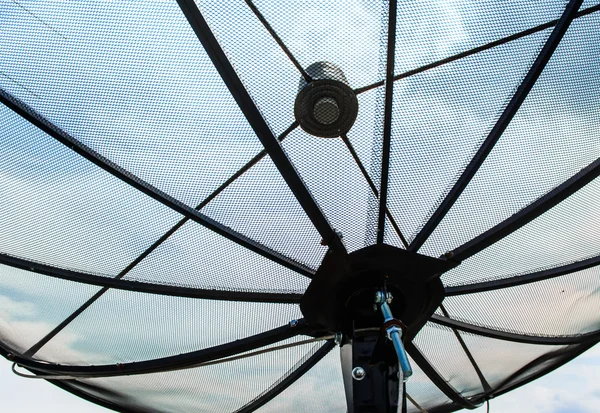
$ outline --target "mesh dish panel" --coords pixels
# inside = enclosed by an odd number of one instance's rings
[[[480,379],[455,335],[452,329],[428,322],[418,334],[413,341],[415,345],[421,352],[437,370],[440,374],[452,387],[465,396],[472,396],[483,391]],[[444,352],[440,351],[439,346],[440,343],[444,343]]]
[[[5,106],[0,104],[0,153],[2,157],[0,164],[0,214],[2,221],[0,228],[0,252],[50,265],[113,276],[119,272],[178,220],[180,216],[96,166],[33,126]]]
[[[349,252],[362,248],[366,242],[365,237],[367,221],[367,207],[372,191],[346,146],[340,138],[332,138],[328,139],[312,136],[298,128],[284,141],[282,146],[293,163],[334,229],[342,233],[344,243]]]
[[[55,362],[81,364],[98,364],[121,363],[164,357],[198,350],[219,345],[260,333],[287,324],[293,319],[302,318],[298,305],[259,303],[231,302],[163,296],[133,292],[109,290],[53,339],[60,340],[64,336],[75,336],[79,338],[70,346],[84,357],[78,359],[71,359],[62,354],[50,354],[40,350],[38,357]]]
[[[391,245],[398,248],[405,249],[405,246],[397,231],[392,224],[387,215],[385,221],[385,226],[384,243]],[[399,224],[396,222],[397,226]],[[402,231],[400,227],[400,231]]]
[[[511,375],[529,363],[542,356],[552,352],[564,350],[569,346],[538,345],[518,343],[494,339],[475,335],[463,332],[459,332],[464,341],[489,384],[494,389]]]
[[[259,110],[275,135],[280,135],[294,120],[294,103],[298,88],[300,74],[257,18],[243,0],[229,1],[227,7],[227,13],[223,13],[223,5],[217,2],[201,0],[196,0],[198,6],[218,41]]]
[[[569,384],[580,385],[587,390],[589,388],[593,393],[594,384],[590,383],[596,375],[596,363],[597,351],[598,347],[593,347],[589,352],[579,356],[578,362],[574,365],[567,365],[560,368],[562,374],[567,373],[573,381]],[[556,362],[564,362],[563,357],[563,352],[559,352],[553,357],[549,357],[545,360],[537,363],[514,377],[503,385],[498,392],[506,392],[510,387],[523,385],[525,381],[535,379],[535,375],[548,373],[556,368]],[[577,395],[571,395],[573,396],[565,399],[561,397],[562,404],[568,409],[577,406]],[[586,346],[570,346],[568,350],[581,352]],[[560,389],[562,384],[558,382],[553,387]],[[588,380],[591,376],[592,380]]]
[[[574,20],[564,38],[526,100],[476,175],[440,225],[423,247],[423,251],[435,255],[452,249],[485,231],[518,211],[566,180],[600,156],[600,76],[596,69],[600,48],[600,34],[597,29],[600,23],[600,15],[596,13]]]
[[[293,195],[270,158],[267,156],[222,192],[201,211],[206,215],[239,232],[279,252],[315,269],[319,266],[327,248],[321,245],[321,238]]]
[[[261,144],[176,2],[64,2],[0,2],[0,89],[20,99],[86,145],[156,187],[192,207],[211,197],[201,212],[225,226],[316,270],[328,248],[267,155],[217,195],[213,192],[263,149]],[[101,170],[0,105],[0,252],[68,269],[115,277],[182,217]],[[486,162],[421,251],[433,257],[464,243],[540,197],[600,155],[597,61],[599,13],[576,19],[541,78]],[[444,198],[502,112],[552,28],[400,80],[394,84],[392,138],[388,206],[405,237],[412,240]],[[108,290],[37,352],[35,359],[84,365],[138,361],[186,353],[230,342],[269,330],[301,317],[298,305],[217,301]],[[389,6],[386,1],[285,3],[256,0],[256,6],[304,68],[321,60],[340,65],[353,88],[373,87],[359,95],[359,116],[348,137],[378,190],[380,185],[385,89],[372,84],[384,79]],[[67,386],[134,412],[236,412],[258,399],[300,367],[324,343],[310,343],[225,363],[168,372],[66,381]],[[504,3],[490,0],[464,2],[398,2],[395,73],[405,72],[559,17],[566,3],[561,0]],[[207,289],[302,294],[310,280],[189,221],[127,274],[127,279]],[[507,277],[566,264],[599,254],[600,177],[555,208],[442,276],[449,286]],[[496,329],[535,335],[573,335],[598,330],[599,267],[547,280],[473,295],[448,297],[444,302],[453,318]],[[250,0],[227,3],[196,0],[211,29],[275,137],[292,125],[301,72],[252,11]],[[342,233],[350,252],[375,242],[379,202],[341,139],[319,140],[297,129],[281,144],[333,227]],[[42,338],[100,289],[0,265],[0,347],[21,353]],[[495,393],[552,368],[569,351],[580,347],[520,344],[459,332]],[[264,412],[347,411],[337,347],[300,379],[260,409]],[[444,380],[466,397],[481,395],[482,385],[453,330],[429,322],[414,341]],[[446,411],[457,408],[413,361],[414,373],[406,388],[416,403],[408,411]],[[386,217],[385,241],[401,248],[403,243]],[[297,336],[276,344],[293,343],[308,337]]]
[[[599,304],[600,300],[600,267],[595,267],[566,275],[538,282],[473,294],[446,297],[444,301],[445,307],[453,318],[473,324],[501,330],[531,335],[552,336],[569,336],[600,330]]]
[[[382,139],[383,88],[378,88],[358,95],[359,109],[357,118],[353,127],[347,134],[349,140],[357,155],[373,182],[379,193],[380,187]],[[378,213],[379,209],[379,202],[378,197],[371,193],[369,197],[367,208],[367,224],[365,236],[365,245],[371,245],[376,242]],[[398,222],[402,232],[404,229],[403,222]],[[386,225],[386,228],[390,229],[390,227]],[[386,234],[391,233],[386,230]]]
[[[188,221],[153,252],[130,271],[124,279],[147,281],[162,284],[235,291],[303,293],[309,283],[309,279],[270,260],[252,252],[192,221]]]
[[[551,31],[541,32],[396,82],[394,86],[388,208],[405,229],[407,238],[411,241],[444,198],[464,169],[499,117],[525,75]]]
[[[476,1],[461,0],[450,2],[421,2],[399,3],[397,18],[395,73],[404,72],[499,39],[559,17],[564,9],[565,2],[560,0],[546,1],[540,0],[505,3],[492,0]]]
[[[335,347],[331,352],[293,384],[269,402],[257,410],[258,413],[275,413],[286,412],[293,413],[316,412],[345,413],[347,409],[342,378],[339,347]]]
[[[503,278],[510,274],[530,272],[538,268],[550,268],[600,254],[600,241],[598,237],[598,216],[600,216],[600,179],[596,179],[536,219],[486,249],[464,261],[457,267],[442,275],[442,279],[445,285],[466,284],[484,279]]]
[[[99,1],[88,4],[69,2],[64,4],[47,1],[26,4],[28,12],[14,4],[7,11],[2,23],[0,68],[9,78],[0,76],[0,84],[56,124],[98,152],[150,183],[191,206],[195,206],[257,153],[262,147],[211,62],[178,6],[176,2],[143,1],[134,3]]]
[[[321,0],[309,2],[287,2],[284,7],[281,3],[259,0],[254,2],[258,8],[298,61],[305,68],[316,62],[327,61],[338,65],[344,72],[350,84],[354,88],[373,83],[384,78],[378,63],[384,58],[385,34],[387,27],[387,13],[388,5],[383,1],[344,3],[328,0]]]
[[[426,410],[430,410],[433,408],[442,407],[451,404],[451,400],[436,386],[434,384],[414,361],[409,357],[410,363],[413,370],[413,374],[407,382],[406,387],[407,394],[411,396],[420,407]],[[408,402],[407,405],[407,410],[412,413],[420,412],[412,403]]]
[[[0,345],[18,353],[24,352],[49,332],[68,315],[79,306],[80,302],[98,291],[98,287],[56,279],[0,264]],[[65,335],[48,346],[53,351],[64,351],[78,338],[73,335]]]
[[[298,346],[234,361],[190,369],[141,375],[104,378],[81,379],[72,385],[91,395],[114,402],[130,410],[157,413],[186,412],[227,413],[236,411],[271,387],[273,383],[288,375],[300,364],[313,354],[322,344],[317,343]]]

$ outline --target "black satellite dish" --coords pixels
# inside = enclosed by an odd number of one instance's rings
[[[591,348],[600,339],[598,301],[600,184],[599,3],[582,1],[518,2],[241,2],[223,4],[209,1],[145,2],[14,2],[1,4],[0,103],[0,199],[0,303],[0,351],[18,375],[41,378],[90,401],[121,412],[248,412],[252,411],[445,412],[473,408],[541,376]]]

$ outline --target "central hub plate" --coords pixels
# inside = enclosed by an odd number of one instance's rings
[[[379,244],[364,248],[344,256],[328,253],[313,278],[300,303],[301,309],[308,324],[316,329],[349,334],[356,329],[378,327],[382,326],[382,315],[373,308],[375,292],[386,288],[394,297],[390,305],[393,314],[408,327],[404,339],[411,340],[440,305],[444,297],[444,289],[439,275],[456,266],[457,262],[434,258],[383,244]]]

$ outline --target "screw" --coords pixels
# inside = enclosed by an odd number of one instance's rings
[[[294,319],[290,321],[290,325],[292,328],[298,326],[299,323],[298,320]]]
[[[366,374],[365,370],[361,367],[355,367],[352,371],[352,376],[354,380],[361,381],[366,375]]]
[[[340,345],[340,344],[342,340],[342,334],[341,332],[337,332],[334,337],[334,341],[336,345]]]
[[[444,254],[445,259],[446,258],[449,259],[453,257],[454,253],[453,251],[449,251]]]

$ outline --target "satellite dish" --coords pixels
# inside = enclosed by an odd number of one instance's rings
[[[472,408],[538,378],[591,348],[600,338],[598,304],[600,181],[599,85],[600,5],[596,2],[431,2],[281,3],[255,0],[224,5],[210,1],[144,2],[14,2],[2,3],[0,75],[0,198],[0,352],[21,376],[42,378],[82,398],[120,412],[254,411],[445,412]]]

